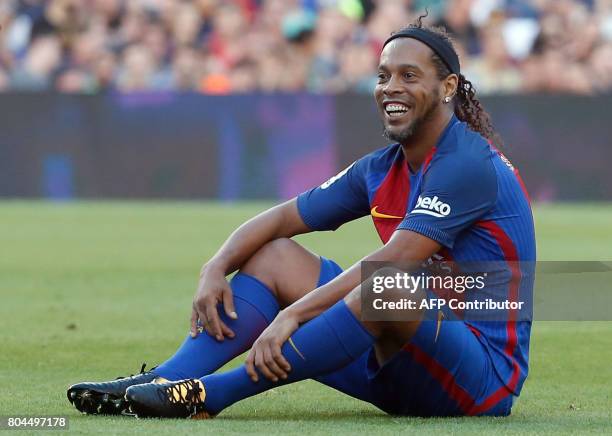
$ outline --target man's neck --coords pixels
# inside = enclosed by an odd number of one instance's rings
[[[418,172],[428,154],[437,143],[444,130],[453,116],[453,112],[446,111],[431,119],[414,134],[410,141],[402,145],[404,156],[412,172]]]

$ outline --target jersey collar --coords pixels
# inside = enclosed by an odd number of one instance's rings
[[[415,176],[420,174],[424,174],[427,170],[433,158],[437,151],[445,145],[447,140],[449,136],[449,133],[456,124],[460,123],[459,119],[453,114],[441,134],[436,144],[429,152],[426,156],[421,167],[418,172],[413,172],[408,166],[407,170],[410,175]],[[397,144],[399,145],[398,156],[401,160],[405,158],[401,149],[401,144]]]
[[[459,119],[457,118],[455,114],[453,114],[450,119],[439,138],[435,147],[434,148],[439,150],[443,145],[445,145],[447,139],[448,139],[450,131],[452,130],[454,126],[460,123]]]

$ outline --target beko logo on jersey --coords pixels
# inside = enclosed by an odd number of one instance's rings
[[[437,195],[432,198],[428,197],[423,197],[419,196],[415,207],[412,213],[424,214],[429,215],[440,218],[445,217],[449,215],[451,211],[450,205],[439,200]]]

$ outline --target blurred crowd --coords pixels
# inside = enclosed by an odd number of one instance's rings
[[[255,92],[371,92],[376,81],[376,67],[382,43],[390,33],[410,23],[427,8],[430,13],[425,23],[443,25],[451,32],[460,55],[463,72],[475,85],[479,93],[495,94],[540,92],[589,94],[609,92],[612,88],[612,0],[171,0],[0,0],[0,90],[39,91],[53,90],[70,93],[126,92],[179,90],[216,94]]]

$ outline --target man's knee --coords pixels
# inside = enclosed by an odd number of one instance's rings
[[[373,299],[377,298],[386,302],[397,301],[407,297],[411,299],[415,293],[408,292],[399,285],[393,284],[386,280],[388,278],[392,279],[398,275],[405,274],[399,269],[391,266],[387,266],[379,269],[367,279],[359,286],[354,289],[345,297],[345,301],[354,314],[361,316],[362,309],[365,309],[366,315],[371,311],[367,309],[379,310],[376,306],[368,307],[364,307],[364,304],[371,304]],[[384,305],[384,307],[380,308],[381,312],[380,317],[387,313],[388,305]],[[377,318],[377,316],[372,316],[372,318]]]
[[[291,252],[296,250],[297,247],[301,247],[296,242],[288,238],[280,238],[268,242],[261,247],[245,264],[240,271],[254,276],[261,280],[267,278],[272,274],[278,270],[280,264],[291,255]]]
[[[344,301],[352,312],[372,334],[378,337],[389,334],[404,338],[409,336],[416,330],[422,318],[423,312],[421,303],[425,293],[421,288],[410,289],[401,285],[406,282],[402,280],[391,285],[389,280],[382,290],[374,284],[385,282],[376,278],[395,278],[399,275],[402,279],[405,272],[393,267],[385,267],[378,270],[370,278],[354,289],[345,297]]]
[[[289,238],[279,238],[265,244],[249,259],[241,269],[242,272],[253,276],[265,284],[275,295],[281,305],[289,305],[316,287],[317,280],[320,272],[320,258]]]

